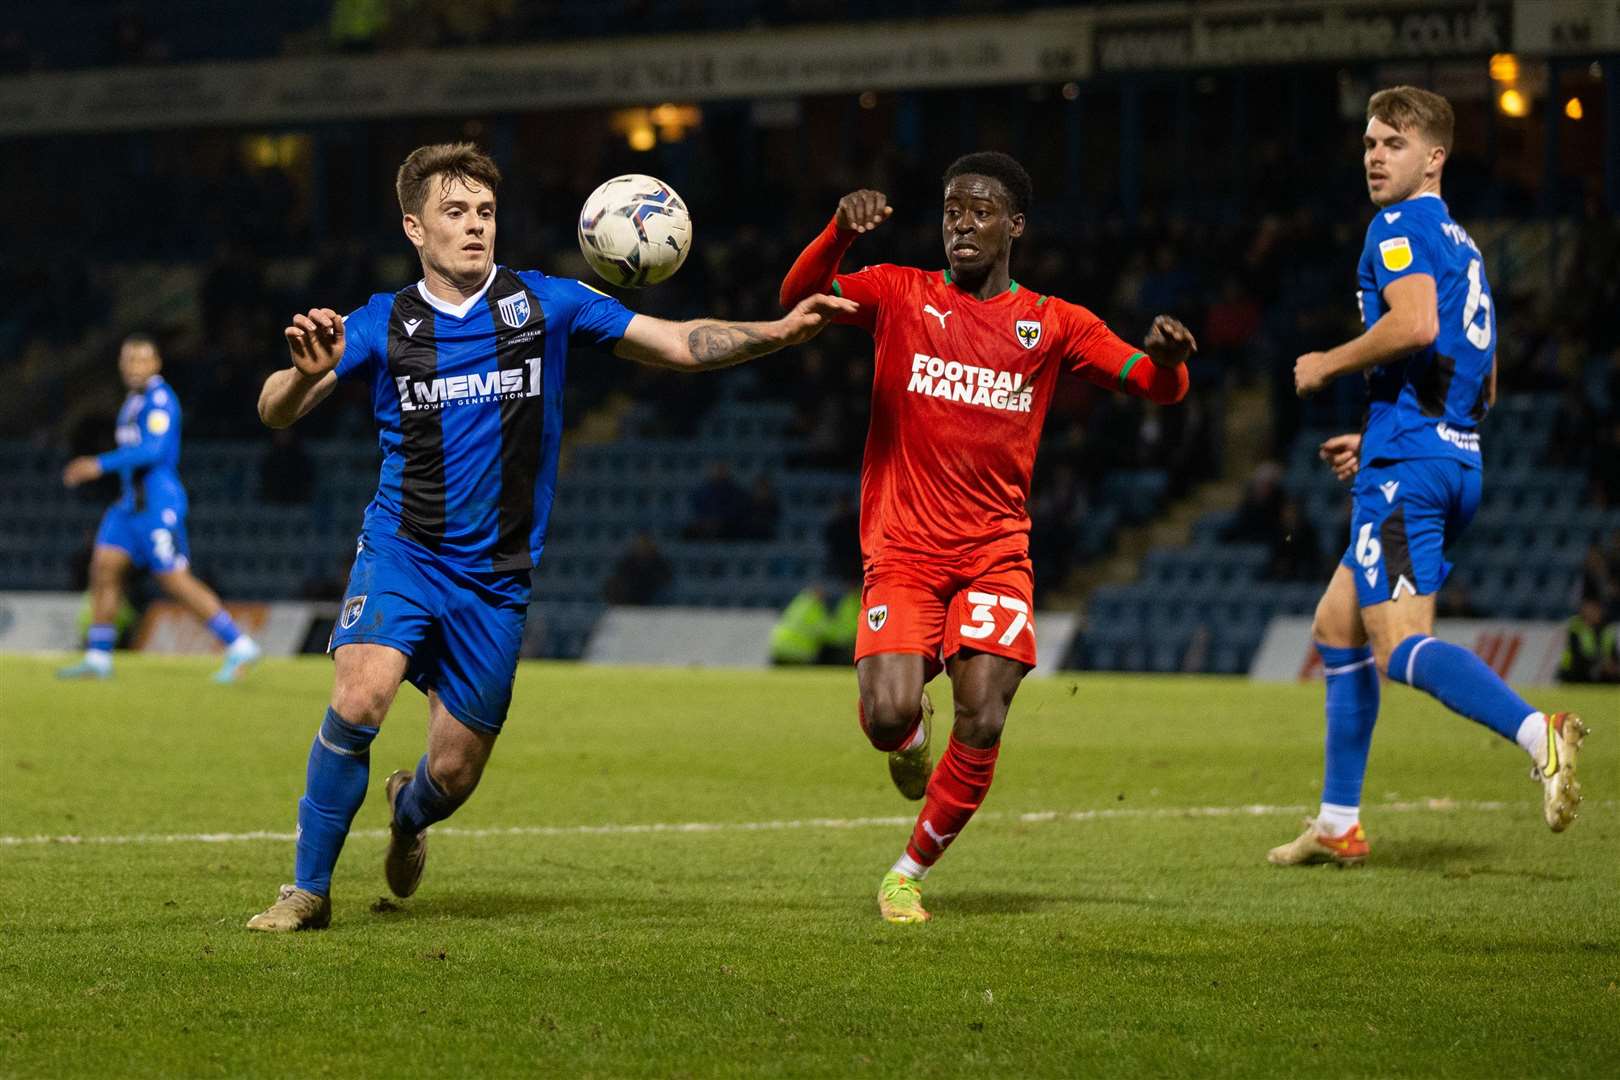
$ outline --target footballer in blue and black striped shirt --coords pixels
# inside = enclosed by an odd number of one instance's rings
[[[425,830],[451,814],[475,789],[509,707],[530,595],[530,571],[541,556],[556,480],[566,362],[572,346],[596,347],[634,361],[684,372],[728,367],[810,339],[836,315],[853,313],[853,302],[820,294],[772,322],[666,321],[632,313],[616,300],[578,281],[511,269],[495,263],[497,166],[472,143],[419,147],[401,165],[396,186],[405,232],[421,259],[422,280],[394,294],[379,294],[343,319],[326,307],[295,315],[285,332],[292,365],[267,379],[258,404],[262,420],[273,428],[289,425],[327,398],[339,380],[358,380],[370,389],[383,457],[379,487],[366,512],[357,555],[330,647],[335,668],[332,700],[311,747],[305,793],[299,804],[295,882],[249,928],[283,932],[328,925],[331,872],[367,786],[369,749],[401,683],[408,679],[428,695],[430,714],[428,750],[413,773],[400,769],[386,779],[392,832],[384,870],[393,892],[403,897],[415,892],[425,860]]]

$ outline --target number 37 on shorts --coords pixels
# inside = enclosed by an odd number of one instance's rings
[[[877,575],[864,589],[863,619],[858,629],[856,658],[884,652],[906,652],[947,659],[963,648],[1004,656],[1033,667],[1036,661],[1036,642],[1031,600],[1033,577],[1024,567],[1012,566],[967,580],[929,580],[935,576],[925,571]]]

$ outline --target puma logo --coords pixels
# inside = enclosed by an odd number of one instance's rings
[[[408,337],[414,336],[414,332],[422,324],[422,319],[418,318],[416,319],[408,319],[402,320],[403,327]]]
[[[959,833],[953,832],[942,835],[935,831],[930,821],[924,819],[921,824],[923,829],[927,834],[935,843],[937,848],[942,850],[951,839]]]
[[[945,321],[946,317],[953,313],[951,309],[944,312],[939,312],[933,305],[929,304],[923,307],[925,313],[932,315],[938,319],[943,330],[945,326]]]

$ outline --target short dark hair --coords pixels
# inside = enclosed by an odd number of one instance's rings
[[[1441,95],[1416,87],[1402,85],[1381,90],[1373,94],[1368,102],[1367,121],[1377,119],[1403,133],[1415,130],[1433,144],[1441,146],[1450,154],[1454,132],[1454,112],[1449,102]]]
[[[161,350],[157,341],[152,334],[142,331],[135,331],[126,335],[120,345],[135,346],[150,346],[155,353],[161,354]]]
[[[943,182],[947,185],[959,175],[980,175],[999,181],[1008,194],[1011,203],[1010,210],[1012,214],[1024,214],[1032,203],[1033,187],[1029,174],[1019,162],[1008,154],[992,151],[969,153],[957,159],[945,172]]]
[[[472,142],[423,145],[413,151],[400,166],[396,179],[396,192],[401,209],[405,214],[420,215],[425,204],[430,181],[437,174],[445,184],[454,179],[476,182],[493,194],[501,181],[501,174],[493,160]]]

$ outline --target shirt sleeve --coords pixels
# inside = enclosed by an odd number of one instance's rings
[[[1085,308],[1064,303],[1058,311],[1064,332],[1064,364],[1068,372],[1107,389],[1149,399],[1160,404],[1174,403],[1184,396],[1189,384],[1185,364],[1169,369],[1156,364],[1139,348],[1126,342],[1111,331],[1104,321]]]
[[[613,297],[583,282],[573,279],[549,279],[554,288],[552,295],[562,301],[562,306],[570,313],[567,324],[570,345],[611,349],[623,338],[627,327],[635,314]]]
[[[1381,211],[1375,215],[1368,229],[1366,249],[1376,282],[1377,288],[1380,292],[1396,279],[1413,274],[1425,274],[1433,278],[1436,274],[1424,220],[1416,211],[1409,209],[1405,211]]]
[[[860,306],[856,314],[835,316],[833,322],[857,325],[869,330],[874,329],[877,316],[884,300],[893,291],[896,267],[886,263],[867,267],[853,273],[834,275],[830,290],[834,295],[852,300]]]
[[[369,377],[374,371],[376,363],[386,350],[386,318],[392,302],[381,306],[374,299],[345,317],[345,351],[335,370],[340,380]]]

